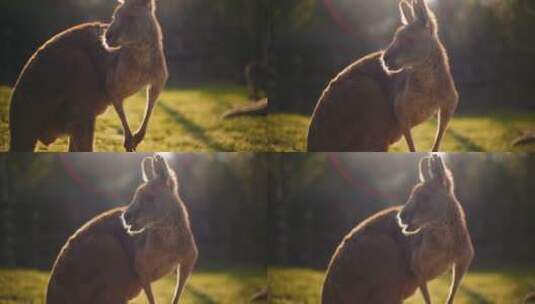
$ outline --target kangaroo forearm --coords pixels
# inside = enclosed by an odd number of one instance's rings
[[[163,87],[161,86],[151,86],[148,88],[147,99],[147,104],[142,124],[137,132],[144,132],[148,126],[148,124],[152,115],[153,110],[156,103]]]
[[[177,270],[177,283],[174,294],[173,299],[173,304],[178,304],[178,302],[184,289],[189,277],[191,274],[195,266],[198,254],[196,249],[192,249],[190,254],[188,256],[185,261],[181,263]]]
[[[123,102],[122,100],[118,101],[114,101],[113,104],[115,110],[121,122],[124,132],[125,130],[125,134],[128,133],[132,133],[129,131],[131,131],[129,127],[126,115],[124,111]]]
[[[433,152],[438,152],[443,136],[446,130],[454,110],[448,109],[441,109],[438,114],[437,130],[434,143],[433,146]]]
[[[460,285],[463,278],[468,269],[468,268],[471,263],[473,254],[470,253],[460,261],[455,264],[452,269],[452,281],[449,294],[447,304],[453,304],[454,298]]]
[[[155,301],[153,293],[151,287],[150,283],[146,283],[148,284],[144,284],[143,288],[146,295],[147,299],[149,303],[150,304],[155,304]]]
[[[431,300],[427,285],[427,283],[425,282],[423,283],[421,283],[419,287],[422,295],[426,304],[431,304]]]

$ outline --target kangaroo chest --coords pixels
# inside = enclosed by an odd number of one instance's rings
[[[126,53],[117,55],[116,69],[115,67],[108,76],[108,90],[112,98],[120,99],[124,99],[134,94],[144,87],[148,85],[154,77],[155,70],[160,68],[155,59],[150,56],[146,56],[146,58],[136,58],[139,57],[143,57],[142,54],[137,55],[134,53]]]
[[[455,239],[451,233],[441,232],[443,233],[434,232],[424,233],[424,234],[415,250],[412,252],[411,261],[413,271],[421,278],[425,279],[427,281],[431,280],[439,276],[451,268],[455,257],[456,244]]]
[[[180,241],[177,233],[169,231],[164,234],[161,233],[149,232],[142,246],[136,253],[135,263],[137,272],[143,277],[151,281],[155,281],[170,273],[176,269],[179,263],[179,251],[178,249]]]
[[[401,121],[413,127],[427,120],[438,112],[440,101],[440,87],[437,80],[434,76],[430,76],[428,79],[410,74],[405,76],[399,88],[395,101],[395,106],[396,112]]]

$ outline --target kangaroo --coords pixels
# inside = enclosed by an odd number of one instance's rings
[[[246,66],[244,74],[247,84],[248,94],[251,104],[244,106],[238,106],[223,113],[222,118],[227,119],[246,116],[264,116],[268,115],[269,109],[269,104],[268,97],[263,98],[262,93],[269,96],[273,86],[272,81],[275,76],[275,72],[265,60],[260,62],[253,61]]]
[[[196,262],[198,251],[190,226],[188,212],[178,193],[178,187],[174,171],[169,168],[165,160],[160,155],[143,159],[142,170],[144,182],[137,190],[129,206],[111,210],[91,220],[71,236],[60,252],[54,264],[47,291],[47,304],[74,303],[87,304],[91,303],[114,304],[121,303],[126,304],[129,300],[135,298],[143,289],[150,304],[155,303],[150,284],[176,269],[178,277],[172,303],[177,304]]]
[[[440,157],[434,156],[422,159],[420,163],[420,182],[414,187],[406,204],[401,207],[395,207],[384,210],[364,221],[346,236],[335,252],[329,264],[323,287],[322,304],[334,304],[365,303],[370,304],[401,303],[419,288],[426,303],[431,303],[427,283],[451,268],[452,272],[452,281],[447,303],[452,304],[463,277],[471,263],[474,253],[470,235],[467,229],[464,212],[454,193],[453,178]]]
[[[308,133],[308,151],[387,151],[390,145],[405,137],[409,149],[413,153],[416,149],[410,130],[438,113],[438,127],[432,151],[438,151],[449,122],[457,107],[458,95],[450,70],[448,57],[445,49],[439,38],[436,18],[424,0],[413,0],[412,3],[402,0],[399,4],[402,26],[398,28],[390,45],[383,51],[373,53],[355,62],[345,69],[331,81],[320,97],[314,111]]]
[[[244,74],[247,84],[249,95],[249,99],[252,101],[256,101],[262,99],[262,92],[269,91],[270,83],[274,77],[274,72],[267,62],[263,61],[262,62],[254,61],[246,65]]]
[[[144,138],[152,112],[161,91],[164,87],[168,76],[161,29],[155,14],[156,5],[154,0],[119,0],[119,4],[113,15],[111,24],[93,23],[78,25],[57,35],[40,47],[24,67],[16,83],[11,97],[10,116],[11,151],[33,151],[38,140],[47,145],[52,143],[60,136],[69,135],[69,151],[93,151],[93,146],[96,117],[101,114],[112,104],[120,119],[124,133],[124,146],[127,151],[133,152]],[[147,86],[147,105],[143,121],[139,129],[132,135],[123,106],[123,100],[143,88]]]

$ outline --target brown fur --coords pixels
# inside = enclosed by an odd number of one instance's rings
[[[321,96],[314,111],[308,134],[308,151],[387,151],[389,146],[404,136],[411,151],[415,151],[411,133],[412,128],[438,113],[439,121],[433,151],[437,151],[449,121],[457,106],[458,96],[450,70],[447,54],[437,34],[437,25],[433,14],[423,0],[413,1],[412,6],[403,0],[399,3],[404,25],[398,29],[390,46],[384,51],[371,54],[359,60],[344,70],[331,81]]]
[[[125,147],[127,151],[133,151],[144,137],[154,105],[167,79],[167,71],[163,47],[161,30],[155,15],[155,7],[154,0],[129,0],[120,4],[116,10],[111,24],[93,23],[79,25],[57,35],[40,47],[24,67],[13,91],[10,110],[11,151],[33,151],[38,140],[48,146],[62,135],[70,136],[69,151],[92,151],[96,117],[104,112],[109,105],[113,104],[121,120],[125,136]],[[148,85],[147,112],[140,128],[133,136],[128,124],[123,108],[123,100]]]
[[[128,235],[121,222],[120,217],[125,208],[120,208],[109,211],[95,218],[86,224],[71,236],[60,252],[54,265],[48,287],[47,294],[47,304],[71,303],[89,304],[94,303],[125,303],[136,296],[142,289],[141,283],[133,267],[135,240]]]
[[[173,171],[169,169],[164,159],[160,155],[153,158],[146,158],[143,163],[143,170],[146,181],[136,192],[131,204],[126,208],[115,209],[98,216],[85,225],[68,240],[58,256],[53,268],[47,291],[47,304],[74,303],[95,303],[110,304],[125,303],[136,296],[143,288],[150,304],[155,303],[150,284],[175,270],[179,275],[172,304],[177,304],[197,259],[197,249],[190,225],[187,210],[177,194],[177,186]]]
[[[431,303],[427,287],[427,283],[451,268],[453,271],[451,288],[447,303],[451,304],[462,278],[471,262],[473,254],[473,248],[466,224],[463,210],[453,194],[453,181],[439,156],[422,160],[422,182],[415,186],[409,199],[405,206],[387,209],[371,217],[360,224],[346,236],[332,257],[323,286],[322,304],[347,304],[364,303],[368,304],[401,303],[420,288],[426,303]],[[427,169],[425,163],[431,164],[430,175],[423,171]]]

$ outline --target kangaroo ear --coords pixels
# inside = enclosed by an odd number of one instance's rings
[[[419,167],[419,177],[421,182],[424,182],[432,179],[434,177],[433,176],[430,169],[430,164],[431,158],[429,157],[425,157],[420,160]]]
[[[413,0],[413,7],[415,19],[415,21],[420,23],[423,26],[428,27],[430,24],[430,12],[425,0]]]
[[[157,153],[154,157],[154,168],[156,175],[157,178],[162,180],[165,181],[168,186],[176,190],[177,186],[176,176],[173,170],[169,168],[168,164],[164,157],[158,154]]]
[[[399,7],[401,18],[402,23],[405,25],[412,23],[415,19],[413,7],[407,1],[403,0],[399,2]]]
[[[445,164],[443,158],[438,155],[433,155],[432,158],[431,166],[431,170],[436,179],[442,184],[449,190],[453,191],[454,185],[454,183],[451,171],[447,168]]]
[[[151,157],[147,157],[143,159],[142,164],[142,177],[144,182],[147,182],[154,179],[155,177],[154,169],[153,164],[153,158]]]

